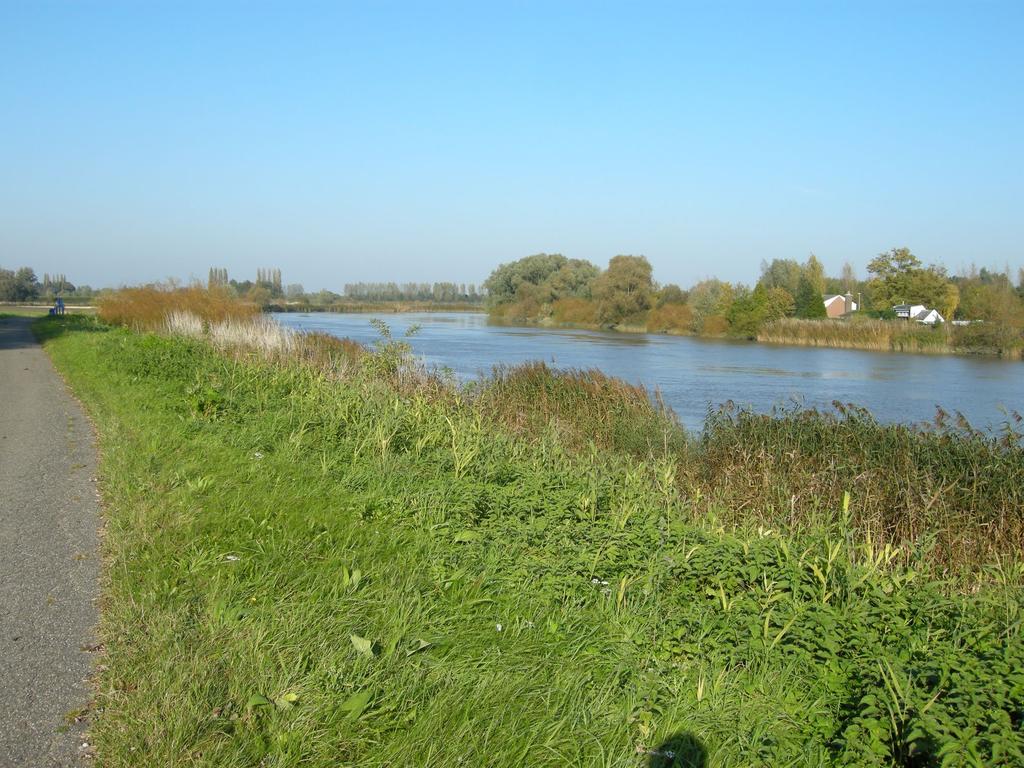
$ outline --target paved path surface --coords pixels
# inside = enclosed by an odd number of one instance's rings
[[[71,398],[51,362],[31,334],[29,318],[0,319],[0,767],[50,768],[54,766],[80,766],[88,762],[82,755],[82,729],[68,716],[86,705],[90,695],[88,682],[97,616],[98,572],[98,507],[95,484],[96,461],[92,430],[77,402]]]

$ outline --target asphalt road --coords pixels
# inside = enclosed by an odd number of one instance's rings
[[[91,426],[30,331],[30,318],[0,319],[0,767],[47,768],[88,764],[82,724],[74,718],[90,700],[89,682],[97,621],[99,514],[95,480],[96,456]]]

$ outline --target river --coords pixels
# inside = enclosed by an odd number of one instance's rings
[[[415,324],[420,330],[409,339],[415,354],[429,366],[449,369],[462,381],[489,371],[494,365],[540,360],[561,368],[597,368],[610,375],[657,390],[688,429],[700,430],[708,408],[729,400],[765,412],[776,406],[829,407],[834,400],[866,407],[881,421],[912,423],[933,420],[937,404],[951,413],[959,409],[976,428],[998,429],[1009,411],[1024,411],[1023,362],[976,357],[904,354],[805,347],[773,346],[740,341],[686,337],[492,325],[482,313],[343,314],[324,313],[273,315],[282,325],[301,330],[318,331],[368,344],[380,337],[369,321],[376,316],[385,321],[397,339]]]

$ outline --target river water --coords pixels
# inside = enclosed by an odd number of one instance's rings
[[[429,366],[450,369],[460,380],[468,380],[498,365],[540,360],[561,368],[597,368],[608,374],[658,390],[688,428],[699,431],[708,409],[729,400],[765,412],[776,406],[828,407],[835,400],[868,408],[880,421],[913,423],[933,420],[938,405],[951,413],[958,410],[976,427],[995,430],[1007,419],[1006,411],[1024,411],[1023,363],[978,357],[938,356],[766,345],[747,342],[655,335],[490,325],[482,313],[346,314],[322,313],[274,315],[283,325],[300,330],[320,331],[368,344],[380,338],[369,321],[377,316],[388,324],[397,339],[415,324],[420,330],[409,339],[415,354]]]

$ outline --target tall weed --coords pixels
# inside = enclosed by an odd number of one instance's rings
[[[172,313],[189,313],[207,324],[229,321],[250,320],[259,315],[260,309],[256,305],[239,300],[223,289],[210,289],[194,286],[182,288],[147,286],[143,287],[124,288],[100,298],[98,314],[100,318],[108,323],[130,327],[139,330],[161,330]]]
[[[734,523],[750,523],[806,529],[836,522],[845,494],[849,494],[850,519],[859,538],[867,537],[879,545],[919,545],[930,541],[928,559],[945,568],[969,569],[1004,555],[1015,558],[1024,548],[1024,449],[1018,429],[1019,415],[1012,416],[1002,436],[992,436],[973,429],[962,419],[952,419],[940,411],[933,427],[879,423],[864,409],[836,402],[834,412],[805,409],[778,409],[766,415],[728,405],[709,414],[700,442],[699,460],[685,462],[680,469],[685,482],[701,488],[723,517]]]
[[[541,361],[512,367],[498,367],[479,385],[473,404],[489,421],[515,434],[536,437],[551,429],[571,447],[577,449],[590,445],[638,456],[678,451],[685,447],[686,437],[674,414],[664,404],[654,403],[645,388],[610,377],[597,370],[553,370]]]
[[[342,380],[312,366],[220,353],[199,340],[115,332],[52,334],[48,346],[96,417],[103,443],[108,576],[94,741],[106,765],[211,765],[329,765],[648,766],[660,744],[687,743],[711,765],[1018,765],[1024,762],[1024,647],[1020,556],[995,559],[967,589],[927,567],[929,541],[881,545],[859,510],[858,473],[889,465],[898,492],[913,491],[906,478],[934,479],[966,506],[1016,498],[1013,435],[999,443],[942,423],[926,435],[878,426],[863,412],[779,413],[774,421],[732,411],[712,415],[705,437],[689,450],[646,455],[565,442],[557,429],[509,435],[487,412],[510,402],[571,423],[583,394],[635,418],[647,395],[611,381],[536,369],[510,373],[490,397],[401,391],[369,366]],[[615,420],[597,411],[578,422],[599,437]],[[850,502],[823,500],[815,518],[813,497],[851,484]],[[793,502],[773,495],[789,473],[802,494]],[[733,516],[719,492],[731,486],[743,503]],[[77,320],[43,321],[48,328],[86,328]]]

